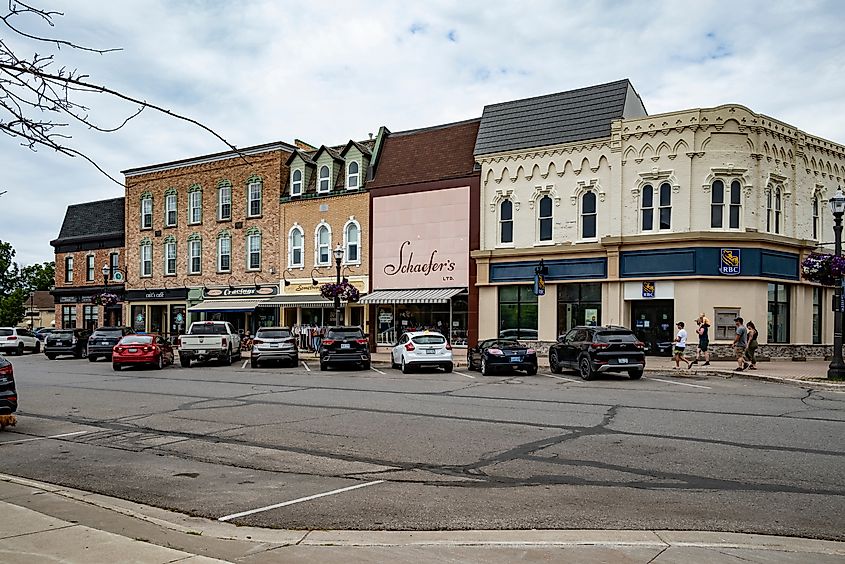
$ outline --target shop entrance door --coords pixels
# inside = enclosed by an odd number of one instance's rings
[[[350,321],[349,325],[354,326],[360,326],[363,330],[364,318],[364,308],[360,306],[355,306],[350,308]]]
[[[647,346],[647,354],[671,355],[673,336],[673,322],[674,300],[637,300],[631,302],[631,315],[633,333]]]
[[[168,331],[167,321],[166,317],[167,313],[167,306],[163,305],[155,305],[150,306],[149,325],[151,333],[156,333],[162,335],[166,335]]]

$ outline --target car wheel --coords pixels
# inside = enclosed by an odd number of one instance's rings
[[[186,368],[190,368],[191,366],[191,361],[189,358],[180,356],[180,363],[181,367]]]
[[[298,357],[294,358],[291,361],[290,367],[293,368],[294,368],[298,367],[300,362]]]
[[[450,373],[452,372],[454,367],[453,364],[454,363],[448,363],[444,365],[444,370],[446,373]]]
[[[46,355],[49,360],[54,360],[56,359],[56,355],[54,354],[46,354]]]
[[[371,368],[371,361],[366,361],[362,363],[362,365],[364,370],[370,370]]]
[[[35,346],[34,353],[37,354],[41,352],[41,345],[40,341],[37,341]]]
[[[401,364],[401,370],[403,374],[409,374],[411,371],[411,366],[405,362],[405,360],[404,356],[402,356],[400,366]]]
[[[228,349],[226,354],[223,358],[222,356],[220,361],[222,365],[227,366],[231,366],[233,359],[232,350]]]
[[[82,357],[87,355],[86,354],[82,349],[79,349],[74,351],[73,356],[78,359],[84,358]]]
[[[557,351],[551,351],[549,359],[550,367],[551,372],[557,374],[561,373],[561,368],[558,360]]]
[[[473,371],[471,370],[475,370],[475,367],[473,365],[472,361],[472,357],[470,353],[468,353],[467,356],[467,369]]]
[[[112,363],[113,370],[116,371],[120,371],[122,367],[123,366],[119,363]]]
[[[255,358],[250,358],[250,367],[254,369],[257,368],[258,368],[259,364],[257,359]]]
[[[486,359],[482,356],[480,370],[482,375],[484,376],[488,376],[491,372],[489,367],[487,364]]]
[[[321,361],[320,364],[320,370],[323,371],[327,371],[328,367],[327,363]]]
[[[157,361],[154,367],[158,370],[162,370],[164,367],[164,361],[163,356],[164,355],[160,354]]]
[[[22,343],[20,343],[17,348],[15,354],[18,356],[22,356],[24,352],[24,344]]]
[[[392,369],[396,369],[400,366],[395,362],[394,357],[392,351],[391,353],[391,367]]]
[[[87,357],[90,362],[95,362],[97,359],[98,358],[94,355],[90,355]]]
[[[595,373],[593,369],[590,361],[588,357],[582,356],[579,362],[579,371],[580,375],[583,380],[591,380],[595,377]]]
[[[637,369],[629,371],[629,375],[631,379],[638,379],[642,378],[643,374],[643,370],[640,369]]]
[[[536,366],[532,367],[531,367],[526,370],[526,374],[529,376],[532,376],[537,374],[537,370],[538,370]]]

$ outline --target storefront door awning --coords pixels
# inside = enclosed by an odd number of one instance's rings
[[[318,295],[281,295],[268,299],[261,304],[264,306],[269,306],[287,308],[305,307],[322,308],[334,308],[334,302],[326,299]]]
[[[232,300],[220,299],[203,301],[189,308],[188,311],[193,312],[244,312],[253,311],[257,306],[266,305],[268,298],[263,297],[261,298]]]
[[[467,288],[440,288],[438,289],[417,289],[395,290],[377,290],[364,297],[360,301],[361,304],[395,304],[418,303],[447,303],[456,295],[467,292]]]

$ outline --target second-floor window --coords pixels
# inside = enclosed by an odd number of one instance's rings
[[[198,236],[189,238],[188,245],[188,274],[201,274],[201,251],[202,241]]]
[[[643,186],[641,202],[642,208],[642,231],[651,231],[656,229],[663,230],[667,230],[671,229],[671,185],[668,183],[662,183],[657,191],[649,183]],[[655,207],[657,210],[657,224],[655,227]]]
[[[359,166],[357,161],[353,161],[348,164],[347,183],[347,189],[357,189],[359,186]]]
[[[318,192],[325,193],[330,191],[330,170],[328,166],[324,165],[319,169],[319,177]]]
[[[513,242],[513,203],[509,200],[505,200],[501,202],[499,209],[499,239],[500,243],[509,244]]]
[[[739,229],[740,225],[741,205],[741,183],[737,180],[733,180],[730,185],[730,189],[726,192],[725,184],[722,180],[716,179],[711,186],[711,228],[721,229],[726,227],[730,229]],[[727,210],[727,221],[725,221],[725,214]]]
[[[331,235],[329,227],[326,225],[322,225],[318,227],[316,234],[316,264],[324,266],[330,264],[330,245]]]
[[[782,196],[782,192],[780,187],[774,187],[767,192],[767,213],[766,218],[767,224],[766,229],[768,232],[777,234],[781,233]]]
[[[218,220],[224,221],[231,219],[232,211],[232,189],[230,185],[222,184],[218,189]]]
[[[175,239],[169,236],[165,243],[165,275],[175,275],[177,266],[177,245]]]
[[[153,200],[151,195],[144,195],[141,200],[141,229],[151,229],[153,225]]]
[[[812,206],[812,238],[818,241],[820,230],[820,214],[819,216],[820,207],[819,196],[817,195],[813,197]]]
[[[148,277],[152,276],[152,243],[148,240],[141,243],[140,252],[140,275],[143,277]]]
[[[165,222],[166,226],[176,226],[177,222],[177,193],[168,193],[165,198]]]
[[[217,266],[218,272],[231,272],[231,237],[227,234],[221,234],[218,238]]]
[[[357,223],[351,220],[347,225],[345,231],[345,263],[360,263],[360,255],[359,251],[360,247],[360,229]]]
[[[66,256],[65,259],[65,280],[64,278],[65,283],[73,283],[73,256]]]
[[[115,276],[119,271],[119,253],[111,253],[109,257],[110,274],[110,278],[114,281]]]
[[[298,170],[293,171],[291,183],[290,196],[297,196],[301,195],[302,191],[302,171],[298,169]]]
[[[302,229],[296,226],[291,229],[289,236],[289,267],[302,267],[303,265],[304,238]]]
[[[95,259],[94,255],[88,255],[86,258],[86,281],[94,281],[95,277],[95,265],[94,263]]]
[[[581,239],[594,239],[597,235],[597,218],[596,195],[594,191],[588,191],[583,194],[581,198]]]
[[[262,182],[259,180],[253,180],[249,182],[247,189],[248,197],[248,216],[253,217],[262,215]]]
[[[249,270],[259,270],[261,267],[261,233],[256,229],[250,229],[247,234],[247,266]]]
[[[194,224],[202,223],[202,192],[198,189],[193,191],[189,192],[189,223]]]
[[[543,196],[539,201],[538,209],[539,213],[538,219],[539,223],[539,241],[543,242],[552,240],[553,224],[552,198],[548,196]]]

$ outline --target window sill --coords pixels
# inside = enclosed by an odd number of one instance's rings
[[[178,225],[176,224],[171,224],[163,226],[165,227],[163,228],[167,229],[172,229],[178,227]]]
[[[510,249],[514,249],[516,244],[512,243],[499,243],[494,247],[497,248]]]
[[[167,277],[175,277],[178,275],[175,272],[173,273],[166,273],[162,276]]]
[[[263,214],[259,214],[257,215],[250,215],[246,216],[246,219],[261,219],[263,218]]]
[[[202,221],[198,221],[200,222],[189,222],[188,225],[191,226],[195,226],[202,225]]]
[[[200,272],[190,272],[189,271],[188,276],[201,276],[202,274],[201,270]]]
[[[291,265],[289,264],[287,268],[292,270],[295,269],[300,270],[300,271],[304,270],[304,265],[296,264],[298,265]]]
[[[227,223],[232,222],[232,218],[230,217],[231,218],[221,219],[219,218],[215,221],[218,223]]]
[[[152,231],[153,229],[153,227],[141,227],[140,230],[143,231]]]
[[[231,274],[231,270],[218,270],[217,269],[216,274]]]
[[[246,271],[249,272],[254,273],[258,273],[262,272],[262,268],[258,267],[260,268],[247,268]]]
[[[536,241],[534,244],[535,247],[548,246],[553,246],[556,244],[553,240],[551,241]]]

